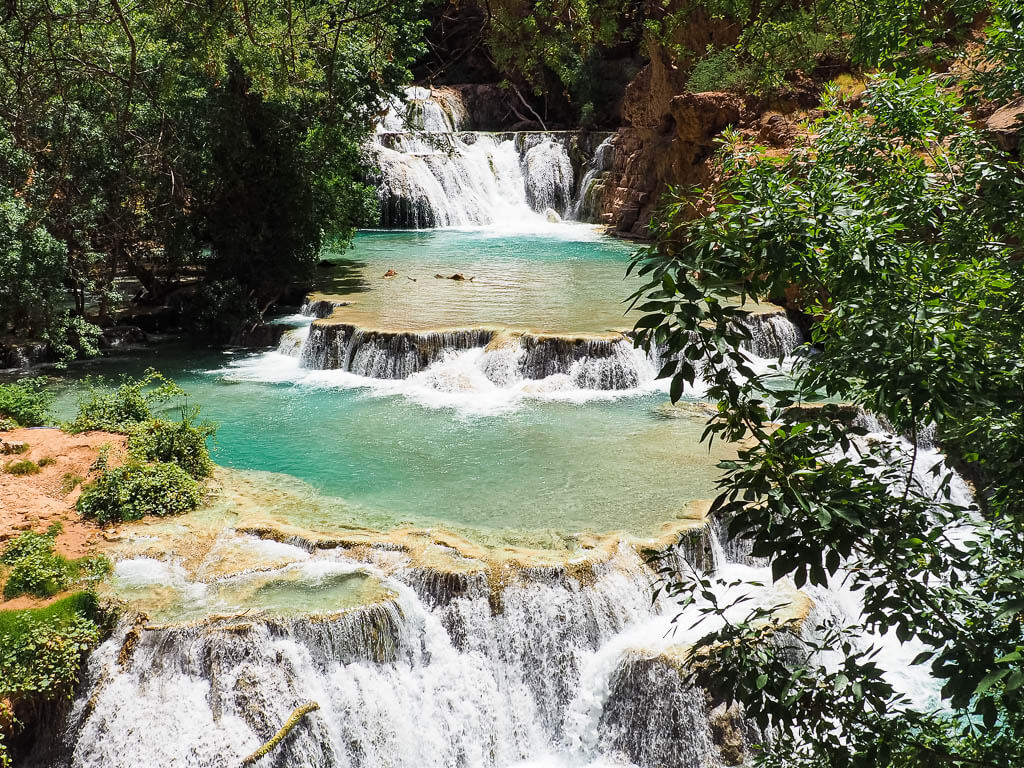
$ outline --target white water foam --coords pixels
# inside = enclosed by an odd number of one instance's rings
[[[465,131],[469,119],[458,95],[452,91],[409,88],[404,100],[392,101],[366,151],[379,171],[375,178],[381,207],[381,223],[383,227],[418,228],[459,228],[492,224],[506,231],[527,232],[545,231],[551,210],[559,220],[574,210],[575,177],[565,134],[541,132],[519,133],[493,133]]]
[[[637,350],[637,367],[642,373],[640,385],[632,389],[612,390],[589,389],[579,385],[572,374],[557,374],[540,379],[526,379],[513,372],[507,350],[487,351],[480,347],[466,350],[446,352],[441,359],[424,370],[402,379],[380,379],[362,376],[343,370],[318,370],[303,368],[298,357],[275,351],[238,357],[224,367],[204,372],[231,381],[290,383],[312,389],[362,390],[370,397],[402,397],[421,406],[434,409],[451,409],[464,416],[488,416],[514,412],[531,401],[579,403],[612,401],[667,391],[667,381],[655,380],[655,368]],[[579,376],[586,377],[586,361],[578,361]]]

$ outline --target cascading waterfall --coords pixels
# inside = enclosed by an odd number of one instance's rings
[[[549,764],[587,764],[606,759],[693,768],[723,765],[721,735],[703,692],[682,690],[675,666],[651,660],[682,641],[668,634],[673,606],[650,600],[654,576],[634,549],[623,544],[607,559],[580,570],[567,566],[524,567],[504,574],[445,572],[403,565],[386,577],[372,564],[359,566],[377,574],[395,597],[341,613],[284,619],[255,616],[221,617],[192,624],[142,629],[127,623],[90,658],[87,685],[71,711],[64,753],[47,764],[112,768],[142,765],[234,766],[272,735],[293,709],[313,700],[320,706],[268,759],[266,765],[368,766],[477,768],[514,765],[548,755],[558,756]],[[650,699],[645,679],[679,691],[658,724],[673,720],[675,740],[648,738],[624,713]],[[683,539],[678,556],[708,563],[709,528],[697,528]],[[330,551],[306,554],[312,562],[346,560],[344,554]],[[382,550],[381,563],[395,560]]]
[[[587,164],[572,211],[572,218],[579,221],[595,221],[597,217],[599,198],[603,191],[607,172],[611,170],[614,159],[614,144],[613,137],[609,136],[602,141],[596,149],[593,156]]]
[[[627,334],[612,334],[596,337],[577,337],[475,329],[426,332],[393,332],[369,331],[341,322],[325,322],[291,332],[282,339],[278,352],[299,358],[302,367],[314,370],[342,370],[370,379],[398,380],[427,374],[439,382],[448,381],[457,370],[460,377],[469,365],[497,388],[514,388],[526,382],[546,382],[552,386],[569,386],[581,390],[614,391],[634,390],[653,382],[661,363],[657,352],[649,355],[635,348]],[[750,315],[744,322],[752,337],[744,346],[756,357],[775,359],[789,355],[805,341],[802,332],[783,312]],[[317,315],[324,310],[322,302],[307,305],[306,314]]]
[[[673,623],[678,608],[663,597],[650,601],[656,577],[643,558],[656,553],[680,575],[690,567],[720,576],[719,590],[740,589],[753,600],[736,607],[736,619],[756,605],[777,607],[809,632],[826,612],[856,615],[856,601],[841,592],[812,592],[814,602],[784,584],[766,587],[748,582],[771,583],[766,567],[737,564],[725,554],[736,547],[718,542],[715,526],[695,523],[672,535],[676,545],[663,538],[643,545],[611,542],[595,556],[571,559],[560,565],[485,564],[449,550],[451,567],[411,558],[385,538],[358,556],[292,535],[290,544],[274,544],[275,558],[287,555],[312,588],[330,576],[362,574],[382,585],[378,597],[364,606],[310,616],[272,617],[258,612],[148,628],[128,619],[89,659],[87,681],[69,713],[63,744],[44,747],[27,765],[90,768],[146,765],[232,767],[270,737],[294,709],[313,700],[320,706],[268,757],[265,765],[509,768],[517,765],[712,768],[740,763],[763,738],[735,708],[727,709],[685,683],[685,645],[713,628],[712,623],[691,627],[698,610]],[[936,491],[942,481],[927,472],[934,454],[919,464],[919,482]],[[969,506],[970,491],[958,480],[955,499]],[[784,651],[798,654],[791,640],[778,636]],[[132,561],[121,561],[116,572],[130,575]],[[731,603],[736,594],[723,593],[718,602]],[[889,660],[901,665],[900,647]]]
[[[368,151],[380,173],[372,180],[378,185],[382,228],[431,228],[496,224],[515,225],[568,215],[572,210],[576,175],[568,153],[573,135],[562,132],[487,133],[467,130],[470,119],[456,92],[440,89],[409,88],[405,100],[393,102],[382,119]]]

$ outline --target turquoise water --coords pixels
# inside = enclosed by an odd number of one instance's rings
[[[230,380],[228,362],[258,360],[260,356],[215,354],[164,349],[157,355],[107,362],[90,367],[109,375],[124,371],[136,375],[151,364],[176,379],[219,427],[212,457],[222,466],[291,475],[330,499],[311,501],[301,523],[320,526],[368,526],[385,529],[398,524],[441,525],[477,536],[508,541],[554,539],[581,531],[651,533],[682,510],[689,501],[712,495],[720,449],[711,454],[698,441],[706,415],[686,408],[672,408],[663,393],[583,403],[534,401],[512,412],[466,417],[451,409],[424,407],[401,395],[388,395],[369,390]],[[63,417],[71,416],[75,407],[75,387],[68,381],[55,406]]]
[[[315,289],[320,293],[353,303],[343,309],[343,316],[360,327],[413,330],[491,325],[556,333],[596,332],[633,327],[624,316],[626,299],[635,288],[636,280],[624,277],[634,245],[598,235],[593,226],[561,224],[542,234],[519,234],[512,236],[490,230],[445,230],[406,232],[380,231],[359,233],[351,250],[324,256],[335,265],[320,271]],[[460,272],[467,280],[438,279],[435,275],[449,276]],[[389,269],[398,272],[397,277],[383,278]]]
[[[312,528],[367,527],[386,529],[403,524],[443,526],[492,543],[557,543],[576,533],[622,531],[651,535],[696,499],[713,495],[717,461],[731,452],[718,446],[712,454],[698,442],[707,414],[695,408],[673,408],[657,383],[624,393],[599,392],[546,382],[527,382],[517,388],[499,388],[483,376],[477,359],[484,350],[462,351],[403,381],[366,379],[343,371],[302,370],[298,358],[275,352],[220,353],[164,347],[137,357],[102,361],[67,377],[56,408],[67,418],[75,410],[74,377],[85,372],[140,374],[151,365],[177,380],[220,426],[212,456],[220,466],[262,473],[251,480],[262,489],[281,488],[278,517]],[[359,233],[350,252],[328,255],[336,264],[320,270],[319,290],[356,303],[341,310],[371,318],[371,325],[407,328],[488,324],[576,333],[625,326],[622,303],[632,288],[623,278],[632,246],[599,236],[591,226],[557,225],[540,234],[510,235],[485,230]],[[456,272],[476,279],[462,283],[433,276]],[[382,279],[387,268],[399,272],[398,278]]]

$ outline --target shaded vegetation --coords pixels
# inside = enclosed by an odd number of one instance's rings
[[[1024,765],[1024,410],[1024,262],[1021,258],[1024,214],[1024,169],[977,128],[963,98],[980,81],[919,75],[872,78],[860,109],[850,109],[833,88],[803,142],[780,160],[727,134],[721,156],[724,180],[718,189],[677,192],[661,214],[654,244],[637,255],[633,265],[647,281],[639,293],[638,342],[667,349],[664,369],[675,401],[701,377],[719,406],[705,437],[741,441],[748,445],[724,469],[713,511],[728,521],[729,534],[772,562],[772,578],[819,586],[846,584],[863,604],[859,616],[825,618],[811,634],[773,620],[770,611],[756,609],[696,642],[694,680],[744,704],[746,714],[776,736],[757,758],[760,765],[826,768]],[[752,368],[741,348],[748,334],[734,321],[748,310],[725,302],[789,293],[813,319],[814,355],[796,359],[788,388]],[[921,648],[912,665],[925,665],[941,687],[942,710],[923,710],[895,686],[880,664],[880,634]],[[867,435],[832,407],[789,409],[828,398],[854,404],[886,418],[907,440]],[[997,38],[987,60],[1024,48],[1024,27],[997,16],[992,25],[1013,39]],[[714,587],[710,579],[679,580],[667,574],[665,588],[687,606]],[[1016,67],[984,71],[983,87],[1019,94]],[[966,509],[950,471],[956,467],[975,482],[975,508]],[[918,437],[932,429],[950,459],[928,453]],[[715,603],[705,613],[717,616],[736,606]],[[796,664],[786,644],[802,651]],[[788,643],[769,641],[782,632]]]
[[[6,5],[0,30],[0,334],[44,338],[63,358],[95,352],[95,322],[111,317],[125,294],[144,304],[170,301],[199,332],[223,335],[256,319],[289,283],[309,277],[325,235],[345,243],[356,226],[373,219],[375,197],[362,180],[359,149],[383,100],[410,79],[408,67],[420,46],[419,0],[393,2],[302,0],[285,4],[217,1],[203,6],[159,2],[50,4],[36,0],[15,0]]]

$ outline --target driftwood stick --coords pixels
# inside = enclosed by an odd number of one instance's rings
[[[320,708],[317,702],[311,702],[295,709],[278,732],[260,748],[242,760],[241,766],[251,765],[266,755],[276,747],[301,720],[306,715]]]

